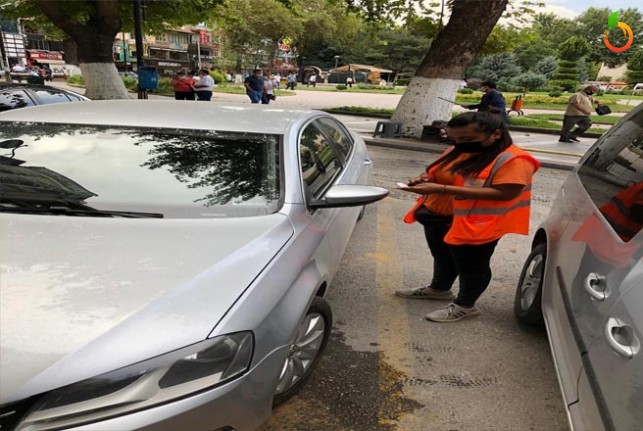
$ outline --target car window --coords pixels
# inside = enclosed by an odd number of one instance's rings
[[[353,141],[348,133],[341,127],[337,121],[329,118],[317,119],[317,121],[321,129],[325,131],[336,144],[340,149],[347,160],[352,150],[353,145]]]
[[[68,102],[71,100],[66,96],[66,94],[62,92],[44,89],[31,89],[38,97],[41,101],[42,104],[50,104]]]
[[[91,215],[91,211],[147,213],[151,216],[167,218],[219,218],[267,215],[278,211],[281,206],[281,185],[280,162],[282,137],[278,135],[237,132],[221,132],[200,130],[78,125],[29,122],[0,122],[0,212],[74,216]]]
[[[615,231],[624,241],[628,241],[640,231],[643,221],[643,111],[640,111],[631,118],[615,127],[611,132],[604,136],[580,168],[578,174],[588,194]]]
[[[9,89],[0,90],[0,112],[3,111],[20,108],[31,106],[35,106],[33,102],[29,97],[23,90]]]
[[[342,165],[335,151],[323,133],[313,124],[309,124],[302,132],[299,146],[302,176],[305,183],[309,188],[314,197],[318,197],[332,180],[340,169]]]
[[[73,94],[67,93],[66,92],[66,96],[74,102],[79,101],[84,101],[84,99],[80,97]]]

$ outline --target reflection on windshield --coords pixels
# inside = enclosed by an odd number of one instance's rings
[[[30,123],[3,123],[0,133],[0,207],[5,213],[10,208],[32,204],[37,201],[66,207],[65,215],[86,215],[90,211],[109,212],[111,216],[192,217],[220,217],[262,215],[277,212],[280,203],[279,170],[280,137],[273,135],[226,132]],[[45,213],[41,204],[36,212]]]

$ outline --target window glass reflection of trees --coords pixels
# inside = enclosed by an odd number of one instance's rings
[[[114,157],[122,159],[123,171],[116,172],[108,171],[97,173],[103,184],[114,183],[141,168],[151,171],[162,171],[170,174],[188,189],[198,190],[200,197],[194,199],[194,192],[189,195],[198,208],[214,206],[235,207],[251,206],[254,210],[247,212],[232,211],[234,215],[260,215],[277,211],[280,198],[280,137],[275,135],[169,129],[153,129],[55,124],[5,122],[0,129],[0,140],[20,138],[29,144],[20,156],[29,164],[29,153],[51,144],[49,168],[56,169],[55,151],[63,151],[75,141],[100,143],[103,150],[113,148]],[[127,160],[132,151],[146,152],[147,160],[137,165]],[[123,147],[103,138],[111,135],[118,136],[121,142],[132,143],[128,150],[120,151]],[[160,185],[152,183],[156,177],[147,176],[135,175],[149,182],[140,185],[151,190]],[[99,188],[94,192],[105,202],[119,202],[112,196],[107,195]],[[74,161],[80,166],[94,155],[90,151],[81,155],[87,159]],[[181,196],[176,196],[176,202],[152,202],[156,204],[176,205],[181,202]],[[146,205],[144,194],[140,198],[140,205]],[[127,194],[127,189],[118,193]]]
[[[301,137],[300,146],[301,169],[304,181],[310,188],[314,196],[318,195],[324,187],[330,182],[341,165],[334,150],[330,145],[321,131],[312,125],[309,125],[303,132]]]

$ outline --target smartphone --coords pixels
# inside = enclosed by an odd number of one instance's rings
[[[410,186],[409,185],[405,183],[401,182],[398,182],[396,183],[397,187],[401,188],[405,188]]]

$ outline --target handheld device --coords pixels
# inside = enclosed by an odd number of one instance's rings
[[[409,185],[405,183],[401,182],[398,182],[396,183],[397,187],[403,188],[408,187],[409,187]]]

